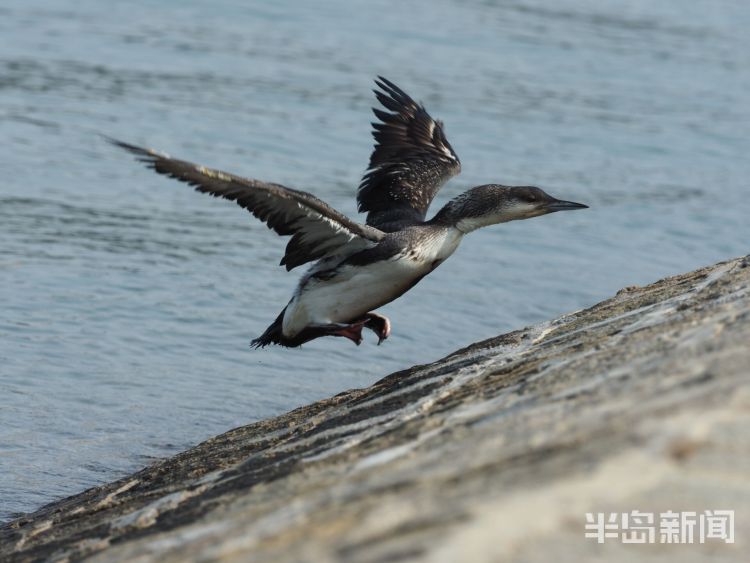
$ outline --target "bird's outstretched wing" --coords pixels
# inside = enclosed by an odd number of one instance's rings
[[[393,83],[380,76],[376,83],[381,90],[374,90],[378,100],[389,112],[374,108],[373,112],[380,121],[372,124],[375,147],[370,159],[368,170],[364,176],[358,191],[358,207],[361,212],[368,212],[367,224],[386,230],[394,230],[406,224],[423,221],[430,203],[442,185],[451,177],[460,172],[460,161],[445,137],[441,122],[433,119],[421,104],[417,103]]]
[[[311,261],[340,254],[352,254],[358,251],[375,246],[385,233],[375,228],[355,222],[309,193],[288,188],[277,184],[248,179],[173,158],[155,151],[108,138],[110,142],[129,151],[155,171],[195,186],[197,191],[234,201],[264,222],[279,235],[292,235],[280,265],[285,265],[287,270]]]

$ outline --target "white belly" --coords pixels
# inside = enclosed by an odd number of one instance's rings
[[[327,280],[317,280],[313,278],[291,301],[285,313],[282,330],[285,335],[291,337],[309,325],[348,322],[397,298],[417,280],[430,271],[430,265],[403,258],[399,260],[379,262],[370,266],[355,267],[351,266],[344,267],[334,278]]]
[[[300,287],[287,308],[284,316],[282,329],[285,336],[292,337],[311,324],[347,323],[397,298],[411,287],[414,283],[434,269],[436,262],[442,261],[455,251],[461,238],[460,234],[447,233],[417,254],[412,253],[364,266],[343,266],[333,278],[325,280],[311,279]]]

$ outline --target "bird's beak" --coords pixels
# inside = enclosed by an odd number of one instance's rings
[[[584,204],[569,201],[557,200],[553,200],[545,205],[545,210],[550,213],[560,211],[582,209],[588,208],[588,206]]]

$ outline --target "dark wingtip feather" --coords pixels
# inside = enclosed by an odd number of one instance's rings
[[[405,94],[397,85],[383,76],[379,75],[377,80],[374,82],[382,89],[388,91],[394,92],[400,94]]]
[[[376,95],[381,103],[384,103],[380,96],[384,96],[387,100],[389,98],[395,103],[402,106],[411,106],[422,107],[422,105],[416,103],[414,99],[410,97],[407,93],[394,83],[382,76],[378,76],[378,80],[375,81],[376,85],[384,92],[375,91]],[[389,106],[385,102],[383,105]]]
[[[102,138],[109,143],[118,147],[122,148],[131,152],[137,153],[148,152],[142,148],[132,144],[128,143],[107,135],[101,134]]]
[[[432,118],[422,104],[418,103],[394,83],[380,74],[375,81],[378,89],[372,90],[381,107],[373,107],[373,113],[379,122],[372,123],[372,134],[375,144],[368,166],[358,190],[358,211],[383,212],[402,207],[410,207],[419,220],[423,220],[428,207],[435,194],[443,183],[460,170],[460,161],[445,137],[441,122]],[[368,224],[376,225],[378,221],[368,214]]]
[[[155,160],[162,158],[169,158],[169,156],[163,153],[159,153],[153,150],[128,143],[106,135],[101,135],[105,140],[111,144],[127,151],[136,156],[136,160],[153,165]]]

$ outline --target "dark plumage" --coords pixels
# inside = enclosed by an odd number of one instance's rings
[[[139,160],[157,172],[187,183],[198,191],[233,201],[249,211],[281,236],[292,235],[280,264],[289,270],[332,253],[341,246],[355,244],[365,248],[383,238],[383,233],[377,229],[356,223],[321,200],[311,194],[279,185],[241,177],[172,158],[168,155],[113,139],[108,141],[135,154]]]
[[[379,77],[376,96],[387,111],[373,109],[380,122],[373,123],[375,147],[357,195],[359,210],[368,214],[366,224],[357,223],[309,193],[266,182],[241,177],[170,157],[157,151],[110,139],[112,143],[129,151],[155,171],[195,186],[197,191],[234,201],[263,221],[279,235],[291,237],[281,262],[288,270],[309,262],[315,262],[300,281],[294,296],[266,331],[251,344],[259,348],[273,343],[293,348],[320,336],[343,336],[359,344],[363,327],[376,332],[380,343],[391,334],[390,320],[372,311],[405,293],[452,254],[466,233],[487,225],[565,210],[585,208],[582,204],[558,200],[536,187],[511,187],[494,184],[478,186],[452,199],[430,221],[425,220],[428,208],[441,186],[460,171],[460,162],[445,136],[441,122],[432,119],[424,108],[386,78]]]
[[[367,224],[389,232],[424,221],[430,203],[442,185],[450,178],[460,172],[460,161],[445,137],[442,123],[431,118],[423,106],[417,103],[394,84],[380,76],[376,83],[383,91],[374,90],[378,100],[390,113],[376,108],[372,110],[381,123],[373,123],[373,136],[376,142],[369,164],[368,171],[364,176],[357,194],[359,212],[368,212]]]

